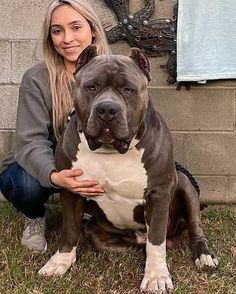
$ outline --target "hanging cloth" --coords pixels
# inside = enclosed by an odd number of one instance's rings
[[[236,0],[179,0],[178,15],[177,40],[177,81],[200,81],[218,79],[236,79]]]

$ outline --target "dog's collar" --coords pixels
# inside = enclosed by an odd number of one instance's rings
[[[71,119],[71,118],[75,113],[75,107],[74,107],[69,111],[67,119],[68,124],[69,122]]]

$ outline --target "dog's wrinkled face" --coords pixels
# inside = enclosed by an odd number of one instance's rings
[[[80,56],[75,74],[74,97],[76,111],[80,120],[81,130],[85,135],[91,150],[95,150],[105,144],[110,144],[121,153],[125,153],[129,148],[130,142],[137,136],[143,120],[145,116],[148,100],[147,88],[149,77],[149,65],[147,60],[138,49],[133,49],[130,56],[112,55],[107,56],[103,55],[97,56],[96,51],[96,47],[90,45]],[[137,57],[138,53],[142,55]]]

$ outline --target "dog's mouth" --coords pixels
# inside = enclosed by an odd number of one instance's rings
[[[104,128],[101,134],[98,138],[98,141],[104,144],[112,144],[113,140],[114,142],[114,137],[111,132],[109,128]]]
[[[110,129],[104,129],[103,133],[98,137],[95,138],[90,136],[87,134],[85,134],[85,135],[89,148],[93,151],[100,148],[105,145],[111,146],[115,149],[120,153],[123,154],[127,152],[129,148],[130,144],[130,141],[122,140],[114,138],[111,134],[109,130]]]

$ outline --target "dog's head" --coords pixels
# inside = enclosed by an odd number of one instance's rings
[[[147,88],[148,83],[150,80],[150,70],[148,60],[142,52],[136,48],[132,48],[129,56],[115,55],[97,55],[97,51],[95,46],[91,45],[82,52],[77,60],[76,69],[74,73],[75,81],[73,89],[75,108],[79,118],[81,129],[84,133],[91,150],[95,150],[106,144],[111,145],[121,153],[125,153],[129,148],[131,141],[139,136],[141,126],[143,123],[146,112],[149,99]]]

